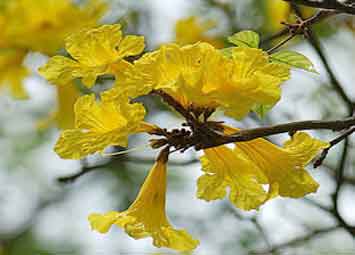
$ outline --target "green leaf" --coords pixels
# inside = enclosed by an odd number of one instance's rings
[[[233,49],[234,48],[236,47],[229,47],[227,48],[220,49],[220,50],[225,57],[230,58],[231,58]]]
[[[290,51],[284,50],[286,51],[281,51],[274,53],[270,55],[271,61],[278,63],[285,64],[291,67],[293,67],[305,70],[310,72],[317,73],[318,73],[315,69],[313,63],[305,56],[297,52]]]
[[[259,35],[256,33],[252,31],[247,31],[242,31],[235,34],[227,38],[229,42],[237,46],[242,47],[257,48],[259,47],[260,39]]]

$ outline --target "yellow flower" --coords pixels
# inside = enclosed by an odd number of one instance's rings
[[[323,149],[329,147],[328,143],[315,139],[303,132],[298,132],[293,135],[291,139],[285,142],[282,148],[280,148],[264,139],[257,139],[247,142],[237,143],[236,150],[239,154],[249,158],[265,175],[267,177],[270,190],[269,192],[272,196],[279,195],[285,197],[298,198],[317,191],[319,185],[308,173],[304,167]]]
[[[46,79],[55,84],[59,84],[66,83],[75,78],[82,78],[82,82],[88,87],[92,87],[96,80],[97,76],[105,74],[117,74],[123,69],[128,68],[130,64],[124,60],[125,57],[137,55],[143,51],[144,47],[144,37],[129,35],[123,38],[120,24],[114,25],[104,25],[98,28],[82,31],[69,36],[66,40],[66,49],[75,60],[61,56],[56,56],[50,59],[48,63],[38,70]]]
[[[63,0],[59,1],[55,0],[18,0],[14,1],[7,1],[4,6],[3,14],[5,19],[4,33],[7,41],[15,48],[23,48],[48,54],[52,54],[63,46],[65,37],[72,33],[77,31],[85,27],[91,27],[96,25],[98,20],[104,12],[106,6],[102,1],[96,0],[92,0],[81,6],[75,4],[70,0]]]
[[[166,186],[167,170],[166,166],[167,156],[162,152],[146,178],[136,199],[133,203],[126,211],[120,212],[116,212],[112,211],[105,214],[98,214],[94,213],[89,216],[89,220],[92,228],[101,233],[106,233],[110,228],[114,224],[124,229],[126,233],[135,239],[139,239],[147,237],[152,237],[154,246],[159,247],[166,247],[181,251],[187,251],[195,249],[199,242],[195,240],[184,230],[180,230],[174,229],[172,225],[168,221],[165,210],[166,198]]]
[[[266,0],[266,7],[267,25],[267,29],[273,32],[280,30],[284,27],[281,23],[282,22],[294,22],[296,18],[292,16],[292,11],[289,3],[286,2],[282,0]],[[300,11],[301,11],[303,17],[309,17],[315,14],[315,8],[305,7],[300,7]]]
[[[63,131],[55,146],[55,150],[60,157],[71,159],[79,159],[90,154],[97,152],[101,152],[109,145],[127,146],[129,135],[140,132],[149,132],[153,127],[143,121],[145,113],[144,107],[138,103],[129,103],[128,98],[122,96],[118,101],[108,101],[104,98],[100,103],[96,102],[94,95],[87,95],[79,98],[74,107],[75,117],[75,128]]]
[[[28,71],[22,64],[23,61],[26,55],[26,51],[7,49],[0,49],[0,88],[6,86],[8,87],[11,94],[14,98],[20,99],[24,99],[28,97],[26,92],[22,84],[22,80],[28,75]]]
[[[269,62],[268,54],[259,49],[247,48],[235,48],[232,52],[232,57],[228,58],[212,46],[206,43],[198,43],[181,47],[174,44],[169,44],[135,62],[133,68],[127,69],[122,80],[117,82],[117,91],[126,90],[129,95],[134,97],[142,93],[147,93],[153,89],[162,89],[173,97],[186,107],[192,104],[202,107],[219,107],[231,116],[240,119],[257,106],[262,105],[272,106],[280,99],[280,84],[289,78],[289,67]]]
[[[231,191],[229,196],[232,203],[237,207],[245,210],[256,209],[268,200],[278,195],[285,197],[298,198],[317,191],[319,185],[307,172],[304,168],[318,153],[322,149],[327,148],[329,144],[313,138],[306,133],[297,131],[291,139],[285,142],[283,147],[281,148],[264,139],[260,138],[246,142],[239,142],[235,144],[235,148],[231,149],[224,146],[205,150],[205,154],[201,159],[203,170],[206,173],[198,179],[198,189],[197,196],[207,201],[224,198],[226,194],[225,188],[229,186]],[[236,133],[238,130],[226,126],[226,133]],[[264,191],[262,184],[269,184],[268,192]]]
[[[278,64],[270,63],[267,53],[259,49],[238,47],[233,49],[230,64],[220,75],[223,77],[215,82],[210,82],[204,85],[204,92],[208,94],[212,94],[223,109],[227,115],[240,119],[244,117],[249,111],[259,105],[273,106],[280,98],[281,92],[280,85],[285,81],[289,79],[290,71],[288,67]],[[216,74],[213,74],[213,69],[210,69],[210,76],[215,79]]]
[[[41,120],[37,123],[37,127],[40,131],[46,129],[51,125],[54,124],[60,129],[70,129],[74,128],[74,121],[75,117],[74,112],[74,105],[76,101],[80,96],[80,93],[76,87],[72,84],[68,84],[63,86],[56,86],[57,94],[57,107],[56,111],[52,112],[47,118]]]
[[[283,28],[283,25],[279,23],[283,21],[288,21],[288,19],[290,12],[290,5],[282,0],[267,0],[266,3],[266,12],[268,20],[269,29],[272,31],[277,31]]]
[[[175,26],[175,33],[176,41],[179,45],[183,45],[192,44],[198,42],[207,42],[216,47],[217,48],[221,48],[224,46],[222,41],[207,35],[207,32],[211,29],[215,27],[215,22],[210,20],[203,22],[199,21],[197,17],[193,16],[187,18],[178,20]]]

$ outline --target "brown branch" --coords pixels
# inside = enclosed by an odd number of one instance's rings
[[[335,0],[323,0],[319,1],[309,0],[284,0],[284,1],[303,5],[316,8],[325,9],[330,9],[349,14],[355,14],[355,2],[352,0],[343,1]]]
[[[293,133],[302,130],[316,130],[323,129],[327,130],[338,131],[349,128],[355,126],[355,117],[350,117],[342,120],[324,121],[311,120],[305,121],[293,122],[265,127],[261,127],[257,128],[240,130],[234,134],[228,136],[224,135],[220,136],[215,143],[203,148],[208,148],[230,143],[238,142],[242,142],[249,141],[254,139],[277,134],[290,132]]]
[[[341,188],[344,182],[344,175],[346,163],[348,155],[349,148],[348,143],[349,145],[349,138],[347,137],[346,136],[345,141],[341,155],[341,157],[338,168],[337,169],[335,177],[336,185],[335,191],[333,195],[332,196],[334,206],[333,215],[337,218],[341,225],[343,227],[348,230],[351,234],[355,236],[355,232],[353,227],[349,226],[344,220],[340,214],[339,211],[339,197]]]
[[[316,168],[320,166],[323,162],[327,156],[330,149],[345,139],[353,133],[355,132],[355,127],[353,127],[348,130],[344,132],[340,135],[334,139],[329,142],[330,146],[322,151],[321,155],[320,156],[314,163],[314,168]]]
[[[273,47],[269,49],[266,51],[268,54],[272,54],[273,52],[281,47],[294,38],[297,34],[294,33],[294,34],[289,35],[289,36],[277,44]]]
[[[180,104],[180,103],[167,93],[160,89],[158,90],[154,90],[150,93],[153,95],[156,95],[162,98],[166,103],[172,107],[179,113],[188,121],[191,121],[193,118],[193,116],[185,109],[183,105]]]
[[[305,20],[299,20],[294,24],[290,24],[283,22],[282,24],[286,26],[283,29],[276,33],[268,37],[264,38],[261,42],[261,44],[277,39],[281,37],[290,33],[304,34],[303,33],[303,29],[307,27],[308,28],[313,25],[320,22],[329,17],[338,14],[338,12],[334,11],[324,10],[320,10],[319,12]]]

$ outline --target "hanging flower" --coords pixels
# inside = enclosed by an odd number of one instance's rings
[[[94,213],[89,216],[89,220],[92,228],[101,233],[106,233],[113,224],[124,229],[128,235],[136,239],[151,237],[153,240],[153,245],[157,247],[166,247],[180,251],[189,251],[195,249],[200,242],[195,240],[184,230],[180,230],[174,229],[172,225],[168,221],[165,210],[166,205],[166,186],[167,170],[166,166],[168,157],[168,152],[163,150],[146,178],[136,199],[130,207],[126,211],[120,212],[109,212],[105,214],[98,214]]]

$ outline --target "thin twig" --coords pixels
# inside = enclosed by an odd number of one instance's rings
[[[330,149],[342,141],[353,133],[355,132],[355,127],[352,127],[334,139],[329,142],[330,146],[322,151],[321,155],[320,156],[314,163],[314,168],[320,167],[327,156]]]
[[[318,55],[322,62],[329,76],[330,80],[331,83],[336,92],[342,99],[345,103],[347,107],[348,113],[348,115],[352,115],[355,105],[346,93],[345,91],[336,77],[325,55],[324,50],[321,45],[320,41],[317,36],[315,32],[313,31],[312,27],[309,26],[307,32],[307,37],[306,35],[307,40]],[[292,3],[291,2],[291,6],[294,10],[297,16],[301,19],[303,19],[302,14],[299,8],[296,4]]]
[[[307,6],[312,7],[323,9],[327,9],[336,10],[340,12],[351,14],[355,14],[355,4],[353,0],[342,1],[336,0],[321,0],[323,1],[316,0],[318,1],[312,0],[283,0],[287,2],[295,3]]]
[[[305,20],[300,24],[301,23],[290,24],[283,22],[282,24],[286,26],[281,30],[274,34],[268,37],[264,38],[261,42],[261,44],[264,44],[268,42],[279,38],[290,33],[291,32],[295,33],[297,31],[298,34],[302,34],[303,30],[299,28],[301,27],[305,28],[306,27],[308,28],[317,23],[318,23],[331,16],[338,14],[339,13],[335,11],[321,10],[319,12]],[[296,28],[298,28],[298,32],[297,30]]]
[[[273,52],[281,47],[294,38],[297,34],[292,34],[290,35],[286,38],[277,44],[273,47],[267,50],[266,52],[269,54],[273,53]]]
[[[112,160],[100,165],[90,166],[83,166],[80,171],[74,174],[68,176],[60,177],[56,180],[59,182],[65,184],[74,182],[75,180],[84,175],[90,172],[104,168],[106,168],[113,164],[114,160],[112,162]],[[123,159],[124,163],[145,164],[154,164],[155,160],[154,158],[146,158],[132,157],[128,157]],[[188,166],[195,163],[199,162],[199,160],[195,158],[187,160],[182,161],[172,160],[169,160],[168,166],[172,166],[181,167]]]

